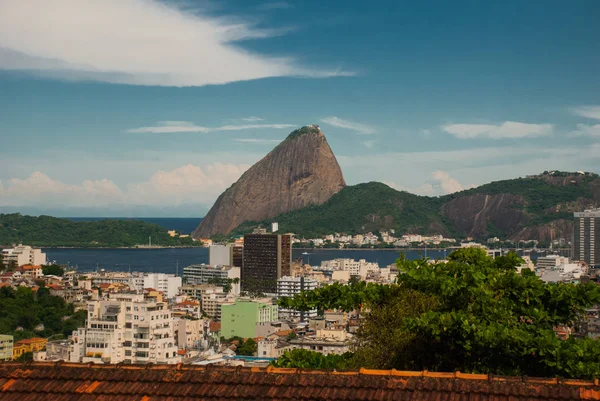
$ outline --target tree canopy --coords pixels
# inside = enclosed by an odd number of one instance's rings
[[[90,222],[75,222],[68,219],[45,216],[34,217],[17,214],[0,214],[0,243],[4,244],[19,243],[41,247],[69,246],[80,247],[130,247],[147,244],[150,236],[153,244],[164,246],[191,246],[197,244],[190,238],[170,237],[166,229],[160,226],[138,220],[114,220],[110,219]]]
[[[48,275],[63,276],[64,274],[64,268],[58,265],[54,264],[50,265],[46,265],[42,266],[42,271],[44,275]]]
[[[19,287],[15,290],[10,287],[1,287],[0,292],[0,333],[13,335],[16,341],[21,339],[35,337],[49,337],[55,335],[61,335],[65,337],[71,334],[73,330],[84,325],[86,314],[85,310],[74,312],[73,305],[66,302],[60,297],[50,295],[49,290],[43,286],[36,291],[26,287]]]
[[[472,248],[457,250],[450,255],[447,262],[432,263],[424,259],[411,261],[401,257],[397,262],[399,273],[397,283],[389,285],[358,283],[351,286],[332,285],[301,294],[293,299],[285,298],[280,301],[283,306],[304,309],[327,309],[336,308],[348,311],[358,309],[363,311],[362,323],[355,344],[354,363],[360,366],[383,369],[387,368],[440,371],[454,371],[505,374],[521,374],[537,376],[600,377],[600,343],[592,339],[571,337],[565,341],[558,338],[553,330],[557,327],[572,327],[583,315],[586,308],[600,302],[600,290],[596,284],[545,283],[527,268],[520,275],[515,268],[522,262],[515,253],[492,259],[483,250]]]

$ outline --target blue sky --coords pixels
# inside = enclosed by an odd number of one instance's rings
[[[599,171],[600,155],[600,1],[585,1],[321,1],[311,0],[280,2],[242,0],[190,1],[113,0],[85,2],[74,0],[6,0],[0,3],[0,206],[0,210],[63,215],[202,216],[218,195],[297,126],[319,123],[338,159],[349,184],[378,180],[396,188],[427,195],[440,195],[496,180],[527,175],[551,169]]]

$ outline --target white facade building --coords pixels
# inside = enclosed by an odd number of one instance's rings
[[[357,261],[353,259],[346,259],[338,258],[340,259],[335,259],[321,262],[321,268],[329,270],[339,270],[348,271],[351,276],[360,276],[362,280],[366,279],[368,273],[372,271],[376,273],[379,269],[379,264],[371,262],[367,262],[364,258]]]
[[[284,297],[292,297],[304,291],[314,290],[318,285],[318,281],[310,278],[285,276],[277,280],[277,295],[279,298]],[[317,311],[315,308],[308,311],[301,311],[279,307],[279,317],[284,319],[304,321],[317,316]]]
[[[117,363],[142,363],[174,364],[178,362],[176,341],[174,334],[173,320],[167,303],[153,298],[146,298],[141,294],[112,294],[108,300],[97,300],[88,302],[88,318],[86,327],[73,331],[73,342],[70,354],[70,361],[74,362]]]
[[[10,263],[14,261],[17,266],[30,265],[45,265],[47,262],[46,258],[46,254],[39,249],[28,246],[19,245],[13,248],[3,249],[2,251],[2,255],[4,263],[8,265]]]
[[[537,262],[537,267],[547,269],[555,269],[559,266],[565,264],[569,264],[569,257],[564,257],[557,255],[549,255],[544,257],[538,257]]]
[[[209,265],[214,266],[230,266],[232,262],[231,261],[231,247],[227,245],[211,245],[209,248]]]
[[[191,284],[211,284],[216,279],[237,279],[238,283],[232,283],[232,289],[231,293],[234,295],[239,295],[240,291],[240,285],[239,283],[241,270],[239,267],[227,266],[214,266],[202,264],[198,265],[191,265],[183,268],[183,277],[185,282]]]
[[[148,273],[143,276],[143,287],[136,289],[142,290],[145,288],[152,288],[160,291],[166,294],[167,298],[172,298],[176,296],[179,292],[179,290],[182,285],[182,278],[171,274],[157,273]]]

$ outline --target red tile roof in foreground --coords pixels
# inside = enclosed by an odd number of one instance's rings
[[[600,400],[600,384],[598,380],[589,381],[508,377],[451,373],[387,371],[363,369],[351,372],[336,372],[273,368],[207,367],[184,365],[94,365],[42,362],[23,364],[9,362],[0,364],[0,401],[38,401],[42,400],[63,401],[155,401],[218,400],[433,400],[439,401],[520,400]]]

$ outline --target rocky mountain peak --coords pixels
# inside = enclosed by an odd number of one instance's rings
[[[330,197],[346,186],[340,167],[324,135],[318,125],[308,125],[294,131],[268,154],[244,173],[241,178],[221,195],[193,234],[193,238],[204,238],[219,234],[227,234],[245,221],[258,221],[271,218],[283,213],[326,202]]]

